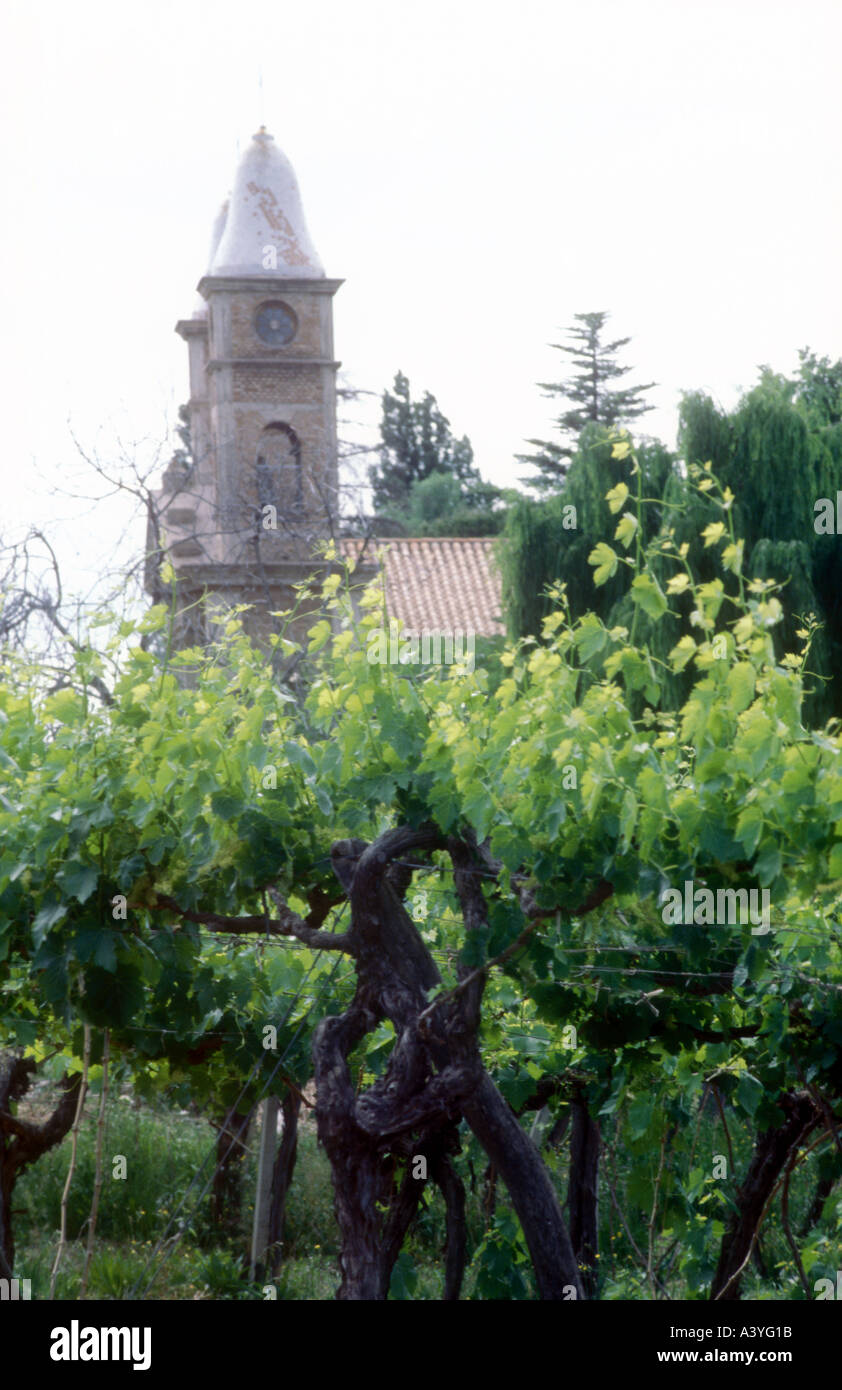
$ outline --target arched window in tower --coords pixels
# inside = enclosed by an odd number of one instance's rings
[[[266,426],[262,432],[258,444],[256,463],[256,486],[258,509],[261,517],[266,515],[264,508],[271,506],[276,509],[278,525],[284,520],[300,516],[303,510],[303,492],[301,468],[301,446],[298,437],[290,425],[278,422]]]

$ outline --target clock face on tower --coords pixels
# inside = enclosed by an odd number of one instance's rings
[[[257,334],[263,342],[273,346],[282,346],[291,342],[297,331],[297,318],[293,310],[283,302],[271,302],[260,305],[255,316],[255,326]]]

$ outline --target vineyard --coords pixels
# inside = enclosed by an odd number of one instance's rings
[[[837,721],[813,728],[802,712],[813,685],[809,620],[782,646],[783,595],[774,579],[745,574],[732,493],[701,465],[688,478],[715,518],[692,541],[677,539],[666,508],[654,512],[629,440],[613,444],[617,480],[605,500],[617,530],[589,555],[594,592],[628,570],[628,620],[608,625],[592,610],[573,618],[563,584],[552,593],[540,638],[490,644],[475,664],[417,670],[367,660],[368,633],[389,623],[379,587],[354,594],[350,575],[330,577],[319,598],[328,605],[302,646],[286,631],[261,652],[231,615],[209,647],[177,649],[167,605],[74,643],[72,679],[58,688],[20,657],[6,659],[0,691],[0,1044],[0,1274],[35,1278],[41,1296],[265,1298],[594,1300],[810,1300],[834,1297],[842,1229],[842,744]],[[244,1259],[255,1183],[257,1107],[277,1100],[282,1122],[273,1147],[269,1249],[256,1270]]]

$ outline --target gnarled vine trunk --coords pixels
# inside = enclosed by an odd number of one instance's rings
[[[768,1199],[793,1149],[821,1121],[821,1113],[813,1100],[805,1091],[782,1096],[778,1102],[787,1117],[779,1128],[771,1128],[758,1135],[747,1174],[737,1193],[738,1210],[732,1216],[722,1241],[719,1259],[709,1298],[730,1301],[739,1299],[742,1273],[747,1264]]]
[[[0,1054],[0,1277],[13,1278],[15,1250],[12,1222],[12,1198],[15,1185],[20,1174],[47,1151],[61,1142],[73,1125],[82,1073],[64,1077],[61,1083],[61,1095],[53,1113],[41,1124],[37,1125],[20,1119],[11,1113],[11,1105],[25,1095],[30,1086],[35,1069],[35,1062],[12,1053]]]
[[[572,1127],[571,1131],[568,1196],[568,1216],[571,1240],[588,1298],[595,1296],[598,1286],[598,1193],[600,1146],[601,1142],[599,1126],[589,1113],[587,1098],[578,1090],[572,1101]]]
[[[464,1116],[508,1189],[530,1252],[541,1299],[582,1298],[583,1290],[571,1242],[550,1177],[535,1147],[482,1066],[477,1040],[483,977],[460,966],[460,987],[428,1008],[427,991],[441,982],[437,968],[400,899],[409,877],[394,863],[403,854],[447,847],[468,933],[485,926],[486,908],[474,849],[460,841],[444,839],[435,829],[389,831],[370,846],[356,840],[333,845],[333,868],[351,900],[351,926],[343,946],[357,961],[357,991],[344,1014],[321,1021],[313,1045],[319,1136],[331,1163],[337,1216],[342,1236],[340,1300],[384,1299],[395,1260],[427,1180],[436,1182],[444,1194],[448,1235],[445,1297],[458,1297],[465,1260],[464,1193],[448,1156],[458,1147],[457,1122]],[[386,1074],[359,1097],[355,1094],[348,1063],[350,1052],[385,1018],[394,1024],[396,1039]],[[406,1174],[396,1194],[391,1188],[394,1157],[406,1162]],[[385,1221],[377,1207],[389,1203]]]
[[[217,1160],[212,1185],[212,1219],[222,1232],[232,1235],[239,1233],[242,1213],[242,1182],[248,1142],[248,1134],[252,1113],[250,1108],[244,1112],[229,1110],[220,1123],[211,1119],[218,1132],[216,1147]]]
[[[281,1102],[283,1125],[281,1140],[273,1167],[268,1234],[268,1268],[273,1277],[277,1275],[283,1255],[283,1243],[286,1202],[295,1167],[297,1151],[298,1123],[302,1097],[296,1092],[288,1089]]]

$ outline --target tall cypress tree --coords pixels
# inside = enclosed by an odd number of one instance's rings
[[[602,336],[609,316],[606,312],[575,314],[575,323],[566,331],[569,342],[552,345],[573,359],[574,370],[571,376],[558,383],[538,383],[551,396],[560,396],[570,405],[556,420],[561,438],[556,441],[528,440],[539,452],[518,456],[520,461],[533,464],[540,470],[539,476],[528,480],[531,484],[544,490],[556,490],[563,483],[569,461],[575,453],[579,435],[587,423],[595,423],[611,428],[617,425],[626,425],[653,407],[644,401],[642,393],[651,389],[655,383],[635,387],[611,385],[631,369],[616,362],[617,354],[632,340],[628,337],[605,343]]]

